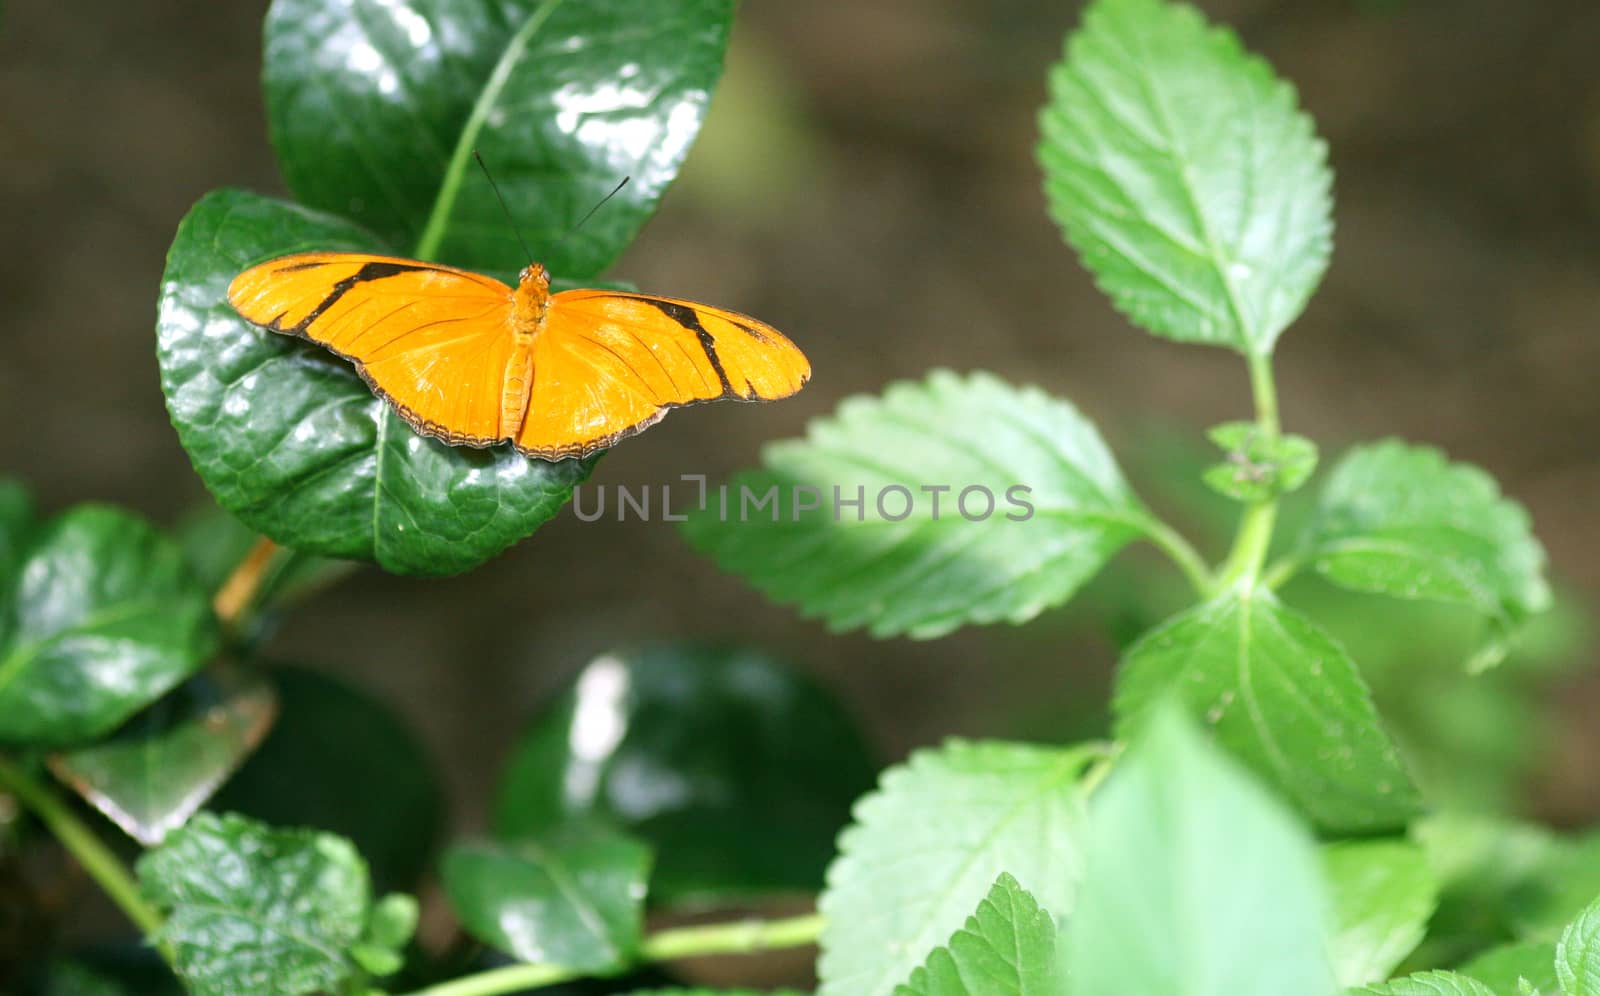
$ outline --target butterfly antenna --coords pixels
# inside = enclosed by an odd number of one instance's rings
[[[615,187],[589,210],[566,234],[551,247],[552,253],[574,234],[602,207],[622,190],[630,180],[632,176],[625,176]]]
[[[530,266],[534,265],[534,259],[526,244],[506,203],[486,164],[480,154],[474,148],[473,155],[489,183],[516,238],[528,259]]]

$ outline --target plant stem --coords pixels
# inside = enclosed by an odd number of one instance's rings
[[[825,922],[817,913],[770,921],[751,920],[663,930],[646,937],[640,948],[640,963],[657,962],[695,956],[749,953],[801,946],[812,943],[819,937]],[[525,964],[508,966],[474,974],[414,991],[408,996],[492,996],[551,985],[595,974],[558,965]]]
[[[1251,588],[1257,585],[1276,523],[1277,503],[1276,498],[1251,504],[1245,512],[1228,558],[1220,571],[1215,590],[1224,590],[1238,583]],[[1276,389],[1269,355],[1253,353],[1248,358],[1250,379],[1255,402],[1257,428],[1266,442],[1276,441],[1280,434],[1280,427]]]
[[[135,878],[118,858],[72,811],[58,795],[10,759],[0,756],[0,787],[11,793],[36,816],[88,874],[146,936],[154,935],[163,925],[162,916],[141,898]]]
[[[213,608],[216,616],[225,627],[233,627],[254,598],[274,557],[280,549],[276,543],[265,537],[259,537],[249,551],[219,588],[213,599]]]
[[[1143,525],[1147,539],[1169,557],[1184,574],[1198,595],[1203,597],[1212,590],[1213,580],[1209,566],[1187,539],[1165,522],[1152,516]]]

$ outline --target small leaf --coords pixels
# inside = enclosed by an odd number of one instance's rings
[[[1486,472],[1465,463],[1449,463],[1438,450],[1390,440],[1355,448],[1337,464],[1324,487],[1315,518],[1301,544],[1301,555],[1331,582],[1354,590],[1461,604],[1478,610],[1503,630],[1548,607],[1552,598],[1543,574],[1546,554],[1531,532],[1529,518],[1520,504],[1502,496],[1496,483]]]
[[[1134,727],[1149,707],[1172,693],[1215,728],[1218,740],[1292,800],[1320,826],[1331,830],[1370,831],[1398,827],[1417,811],[1420,801],[1377,715],[1361,677],[1341,648],[1309,619],[1281,605],[1269,592],[1236,590],[1171,619],[1130,647],[1118,677],[1114,709],[1123,734]]]
[[[419,907],[415,897],[399,893],[392,893],[385,896],[374,905],[366,936],[371,943],[385,948],[400,949],[410,941],[416,930],[419,918]]]
[[[1324,954],[1325,899],[1312,838],[1282,805],[1207,741],[1168,703],[1154,713],[1092,800],[1077,907],[1068,917],[1061,940],[1069,996],[1105,996],[1112,993],[1158,996],[1331,996],[1337,989]]]
[[[494,826],[500,837],[537,835],[573,821],[593,820],[616,826],[652,844],[660,856],[651,879],[651,898],[660,903],[697,903],[776,892],[815,892],[820,888],[839,830],[849,822],[851,802],[872,785],[876,767],[858,729],[838,702],[794,668],[751,650],[684,644],[602,655],[581,671],[570,688],[535,717],[513,755],[498,793]],[[674,791],[640,793],[638,778],[642,770]]]
[[[1557,946],[1555,968],[1562,989],[1566,996],[1600,996],[1600,900],[1595,900],[1563,932]]]
[[[805,615],[824,617],[835,631],[866,627],[875,636],[937,637],[967,623],[1024,622],[1065,601],[1117,551],[1148,528],[1149,520],[1093,426],[1068,404],[1034,389],[1017,389],[984,372],[964,377],[938,370],[923,381],[892,384],[881,396],[846,400],[832,417],[813,421],[805,439],[771,444],[763,450],[764,469],[739,474],[723,495],[710,496],[684,526],[691,543],[780,602],[798,603]],[[757,504],[770,492],[776,499],[767,512]]]
[[[964,927],[953,935],[948,944],[931,952],[926,963],[913,973],[909,983],[895,988],[895,996],[1059,996],[1062,984],[1057,974],[1056,938],[1058,930],[1055,920],[1010,875],[1002,875]]]
[[[199,815],[138,861],[142,891],[168,917],[156,939],[172,947],[176,968],[192,992],[204,996],[226,996],[246,992],[260,996],[293,996],[338,988],[357,971],[345,952],[361,938],[368,914],[369,888],[366,867],[349,842],[334,835],[308,830],[277,830],[239,816]]]
[[[1169,338],[1228,346],[1249,354],[1268,355],[1281,331],[1299,315],[1327,267],[1332,228],[1326,151],[1288,84],[1277,79],[1265,62],[1244,52],[1231,32],[1210,27],[1192,7],[1153,0],[1096,0],[1067,42],[1066,58],[1050,72],[1050,100],[1041,115],[1040,157],[1053,216],[1117,308],[1138,325]]]
[[[624,249],[651,214],[685,157],[722,69],[734,0],[630,0],[624,4],[520,0],[488,5],[474,0],[359,0],[334,5],[318,0],[274,0],[265,23],[264,85],[271,136],[286,183],[305,204],[358,219],[400,250],[471,268],[515,268],[524,259],[515,235],[469,154],[480,150],[528,244],[552,249],[551,270],[566,277],[593,277]],[[630,183],[575,233],[573,225],[625,176]]]
[[[155,846],[193,815],[263,740],[277,714],[277,697],[272,685],[257,672],[232,665],[216,665],[199,674],[140,713],[105,741],[50,756],[50,770],[93,806],[147,848]]]
[[[554,964],[589,973],[603,973],[626,967],[637,948],[641,934],[643,902],[651,857],[650,850],[634,839],[592,827],[576,826],[535,839],[461,845],[449,849],[442,866],[444,884],[452,906],[466,928],[478,939],[525,962]]]
[[[1467,976],[1445,971],[1430,971],[1412,975],[1405,978],[1350,991],[1352,995],[1361,994],[1368,996],[1497,996],[1496,992],[1477,980]]]
[[[885,771],[878,790],[856,805],[856,824],[840,835],[840,856],[828,872],[828,887],[818,905],[828,922],[821,939],[820,996],[886,996],[962,925],[1002,872],[1016,875],[1050,911],[1071,909],[1074,884],[1083,866],[1079,837],[1084,805],[1078,776],[1099,752],[1098,747],[1050,748],[1008,743],[951,741],[940,749],[915,752],[907,763]]]
[[[1322,850],[1323,868],[1331,893],[1336,929],[1332,942],[1333,964],[1340,984],[1348,986],[1385,980],[1422,939],[1437,902],[1438,885],[1421,849],[1407,842],[1379,841],[1333,843]]]
[[[111,507],[81,505],[33,532],[25,553],[0,583],[0,596],[9,589],[12,597],[0,603],[0,740],[47,745],[71,744],[101,736],[181,682],[213,653],[218,635],[206,592],[196,583],[175,544],[137,516]]]
[[[181,224],[167,260],[158,321],[158,352],[169,413],[196,470],[221,505],[250,527],[285,546],[324,556],[371,560],[395,574],[453,574],[481,564],[553,517],[594,462],[531,460],[504,446],[484,451],[450,446],[417,435],[359,379],[352,366],[318,346],[257,328],[235,313],[224,297],[231,278],[248,266],[274,256],[314,248],[341,251],[379,249],[374,237],[340,219],[244,192],[223,190],[202,198]]]
[[[1525,983],[1536,993],[1542,992],[1552,996],[1559,996],[1560,986],[1556,971],[1556,945],[1554,941],[1539,941],[1504,945],[1482,953],[1459,967],[1460,973],[1482,982],[1495,992],[1509,994],[1522,992],[1519,986]]]
[[[1282,435],[1267,439],[1253,422],[1231,422],[1214,427],[1208,434],[1210,439],[1227,454],[1226,462],[1210,466],[1202,477],[1209,488],[1236,501],[1248,503],[1267,501],[1300,488],[1314,471],[1318,457],[1317,446],[1306,438],[1294,435]]]

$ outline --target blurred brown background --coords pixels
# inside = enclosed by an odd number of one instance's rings
[[[686,410],[604,458],[595,482],[641,484],[701,471],[717,479],[848,396],[940,366],[989,369],[1070,397],[1121,447],[1158,422],[1192,431],[1249,412],[1243,367],[1230,353],[1168,344],[1130,329],[1095,291],[1045,215],[1032,149],[1046,71],[1081,5],[1000,0],[863,0],[810,4],[745,2],[726,80],[681,182],[615,273],[643,287],[753,312],[788,332],[812,355],[817,376],[802,396],[780,405]],[[1600,8],[1589,0],[1358,3],[1354,0],[1203,0],[1296,85],[1330,145],[1337,176],[1336,253],[1324,287],[1277,353],[1286,424],[1336,452],[1343,443],[1392,432],[1482,464],[1531,509],[1559,578],[1593,607],[1600,587],[1600,393],[1593,385],[1600,352]],[[169,523],[207,499],[165,417],[153,351],[153,316],[165,248],[190,203],[221,184],[279,193],[257,82],[263,1],[145,0],[138,3],[7,3],[0,20],[0,469],[29,483],[49,509],[88,499],[122,502]],[[683,637],[744,638],[788,655],[846,697],[887,759],[948,734],[1039,733],[1041,700],[1093,715],[1103,708],[1111,643],[1055,613],[1030,628],[969,629],[932,644],[829,635],[692,554],[667,523],[579,523],[569,513],[488,566],[462,578],[428,582],[362,571],[289,618],[269,651],[353,678],[405,714],[423,735],[465,824],[479,823],[490,781],[522,721],[564,675],[613,645]],[[1563,747],[1544,788],[1544,809],[1567,821],[1599,818],[1600,681],[1588,680],[1559,704]]]

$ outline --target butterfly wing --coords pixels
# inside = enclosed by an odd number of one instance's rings
[[[534,344],[534,379],[527,414],[514,443],[525,454],[550,459],[591,454],[656,423],[673,407],[726,398],[753,401],[773,400],[795,394],[810,377],[810,362],[788,339],[774,329],[747,316],[681,300],[600,290],[573,290],[553,295],[544,329]]]
[[[502,394],[507,368],[517,350],[509,324],[512,290],[501,282],[479,274],[415,260],[365,254],[307,253],[271,260],[243,272],[229,285],[228,300],[243,317],[272,331],[305,337],[354,362],[357,372],[419,432],[456,444],[487,446],[507,439],[516,428],[501,426]]]

